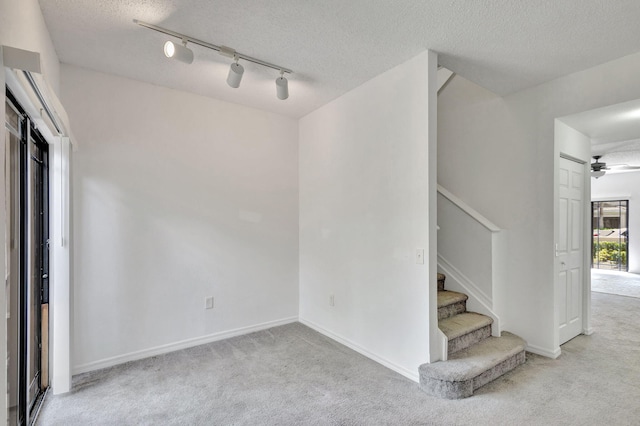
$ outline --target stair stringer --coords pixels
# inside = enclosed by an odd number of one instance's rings
[[[441,361],[447,361],[448,359],[448,338],[444,332],[441,331],[443,330],[438,329],[439,337],[441,340],[441,346],[442,350],[441,355]]]
[[[476,312],[491,317],[493,321],[491,328],[492,336],[496,337],[500,337],[503,329],[499,315],[494,311],[493,304],[490,298],[481,290],[467,277],[439,254],[438,255],[437,267],[439,272],[443,273],[446,277],[445,288],[451,290],[466,294],[468,296],[467,307],[467,311]]]

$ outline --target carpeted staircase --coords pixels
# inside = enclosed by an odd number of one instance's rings
[[[491,337],[492,318],[476,313],[466,311],[467,295],[458,292],[446,291],[444,287],[445,276],[438,273],[438,326],[448,339],[448,361],[420,365],[419,371],[421,388],[431,395],[449,399],[457,399],[471,396],[476,389],[492,381],[525,362],[525,342],[517,336],[507,332],[502,332],[500,337]]]

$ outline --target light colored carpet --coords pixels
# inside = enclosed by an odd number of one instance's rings
[[[473,397],[461,400],[444,400],[429,396],[420,391],[417,384],[333,341],[297,323],[74,377],[74,391],[69,394],[47,398],[37,425],[405,425],[636,425],[640,420],[640,319],[640,299],[594,293],[592,306],[594,335],[579,336],[562,346],[562,354],[556,361],[527,353],[526,363],[476,391]]]
[[[613,294],[624,296],[640,298],[640,275],[625,272],[591,269],[592,291],[604,293]]]

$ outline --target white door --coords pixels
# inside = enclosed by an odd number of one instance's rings
[[[585,210],[584,165],[564,158],[560,158],[559,181],[559,234],[556,249],[556,258],[559,265],[556,292],[556,304],[558,312],[559,339],[562,344],[583,332],[583,322],[582,318],[583,308],[584,248],[584,216]]]

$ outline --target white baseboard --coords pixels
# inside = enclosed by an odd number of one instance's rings
[[[167,353],[233,337],[299,321],[297,316],[282,319],[266,322],[259,324],[211,334],[145,349],[92,362],[75,366],[72,370],[73,375],[84,373],[110,367],[124,363]]]
[[[405,368],[383,358],[373,353],[352,341],[328,330],[316,324],[311,321],[300,318],[299,322],[328,337],[338,342],[384,366],[402,375],[415,382],[419,382],[419,375],[417,369],[417,367],[415,372],[410,371]]]
[[[535,345],[530,345],[529,343],[525,349],[526,351],[539,355],[550,358],[555,359],[559,357],[561,353],[561,349],[559,347],[555,350],[551,350],[544,348],[539,347]]]

